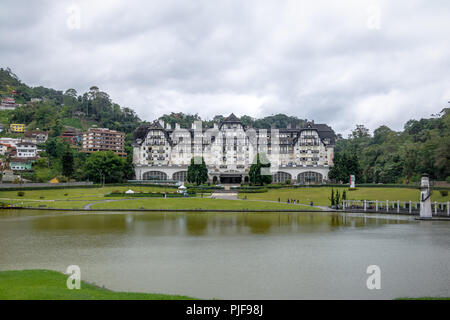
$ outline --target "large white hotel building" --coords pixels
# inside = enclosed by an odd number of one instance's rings
[[[135,133],[133,160],[137,180],[168,180],[185,181],[188,167],[193,156],[203,156],[208,168],[209,180],[214,183],[234,183],[247,182],[249,170],[258,153],[265,153],[271,164],[270,173],[273,177],[273,182],[284,182],[289,179],[293,183],[307,184],[312,183],[321,183],[328,180],[329,167],[333,165],[335,133],[328,125],[309,122],[302,128],[264,129],[246,128],[235,115],[231,114],[223,122],[215,124],[213,128],[202,128],[201,122],[195,122],[191,128],[182,128],[177,124],[173,129],[169,124],[159,121],[142,126]]]

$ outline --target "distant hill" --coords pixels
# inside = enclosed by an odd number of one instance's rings
[[[3,112],[8,114],[8,116],[1,116],[0,119],[5,125],[12,122],[25,123],[28,129],[32,129],[39,128],[43,130],[52,130],[56,133],[64,128],[64,126],[68,126],[85,129],[93,125],[104,127],[128,133],[132,133],[139,125],[142,121],[132,109],[126,107],[122,107],[112,101],[107,93],[103,92],[96,86],[92,86],[89,91],[79,95],[75,89],[69,89],[64,92],[40,86],[38,87],[31,87],[21,82],[19,78],[8,68],[6,69],[0,68],[0,94],[4,97],[14,97],[17,104],[21,104],[22,106],[13,111]]]

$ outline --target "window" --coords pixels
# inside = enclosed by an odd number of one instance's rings
[[[186,181],[187,175],[187,171],[179,171],[181,172],[177,172],[173,174],[173,180],[179,181],[183,182]]]
[[[277,172],[277,173],[273,175],[273,182],[276,183],[285,183],[289,178],[289,180],[291,179],[291,175],[289,173],[283,172]]]
[[[148,171],[143,174],[143,180],[167,180],[167,174],[163,172],[159,171]]]
[[[302,172],[304,173],[300,173],[297,178],[297,182],[301,184],[307,184],[311,183],[313,184],[318,183],[322,183],[323,179],[323,178],[322,174],[315,172]]]

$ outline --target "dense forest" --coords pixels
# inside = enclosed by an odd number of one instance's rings
[[[335,150],[335,166],[330,171],[330,178],[339,181],[348,181],[349,174],[355,174],[358,182],[369,183],[403,183],[418,182],[422,173],[428,173],[433,180],[445,180],[450,183],[450,108],[444,108],[441,112],[428,119],[410,120],[404,125],[403,131],[397,132],[385,126],[380,126],[372,134],[362,125],[358,126],[347,139],[337,139]]]
[[[9,69],[0,69],[0,95],[5,96],[14,91],[16,103],[23,105],[13,111],[0,111],[0,122],[6,125],[13,122],[26,123],[28,130],[37,128],[49,131],[49,139],[44,147],[45,153],[35,164],[35,169],[30,178],[34,181],[44,181],[56,175],[78,180],[94,179],[99,182],[105,174],[93,164],[101,168],[102,163],[114,164],[115,172],[122,167],[123,175],[113,175],[107,182],[113,182],[132,178],[133,174],[131,145],[133,133],[143,123],[132,109],[120,106],[112,101],[108,94],[93,85],[88,92],[79,95],[75,89],[69,89],[64,92],[42,87],[30,87],[20,81],[18,77]],[[397,132],[385,126],[378,127],[372,134],[362,125],[358,125],[348,138],[344,138],[338,133],[335,148],[335,165],[330,171],[330,178],[337,182],[347,182],[350,174],[355,174],[359,183],[406,183],[419,181],[421,173],[429,173],[434,180],[450,180],[450,108],[446,108],[429,119],[409,120],[402,131]],[[62,130],[68,126],[85,130],[93,125],[126,132],[126,159],[117,159],[112,155],[100,155],[88,161],[92,157],[76,151],[59,138]],[[306,120],[282,114],[277,114],[258,119],[245,115],[239,118],[246,126],[261,129],[296,127],[302,127]],[[202,120],[198,114],[170,113],[158,118],[174,126],[178,123],[185,128],[189,128],[194,121]],[[211,119],[203,120],[203,127],[212,127],[214,122],[220,122],[228,115],[218,115]]]

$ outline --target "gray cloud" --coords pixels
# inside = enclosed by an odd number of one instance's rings
[[[11,67],[24,82],[33,85],[43,85],[62,90],[74,88],[81,92],[96,84],[121,105],[134,108],[142,118],[150,120],[170,111],[198,113],[205,118],[233,112],[239,115],[264,116],[281,112],[330,124],[339,132],[347,133],[358,123],[366,124],[372,130],[383,124],[399,130],[409,118],[427,117],[441,110],[450,99],[450,43],[447,38],[450,31],[450,4],[446,1],[415,0],[411,1],[361,0],[329,1],[213,1],[19,1],[3,1],[0,16],[0,60],[3,67]],[[71,5],[80,10],[80,28],[70,29],[67,23]],[[372,23],[380,11],[379,28]]]

